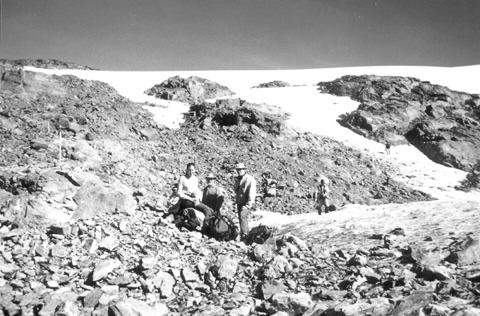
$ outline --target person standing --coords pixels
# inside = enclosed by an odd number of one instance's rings
[[[321,177],[320,182],[315,191],[313,195],[314,200],[316,203],[316,207],[318,211],[318,214],[321,215],[322,213],[322,208],[325,207],[325,211],[327,214],[329,210],[328,199],[329,189],[327,185],[327,181],[323,178],[322,179]]]
[[[236,197],[237,210],[239,219],[240,231],[240,236],[241,240],[245,239],[249,231],[248,218],[250,211],[254,204],[256,196],[256,180],[250,175],[246,173],[246,166],[242,163],[238,163],[236,166],[237,176],[235,180],[234,190]]]
[[[225,198],[225,191],[216,185],[216,178],[213,173],[209,173],[206,178],[207,182],[207,186],[203,189],[202,203],[206,205],[212,209],[218,215],[220,214],[220,210]]]
[[[391,144],[388,142],[386,142],[385,147],[385,151],[387,155],[390,155]]]

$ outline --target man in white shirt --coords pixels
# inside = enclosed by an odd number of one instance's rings
[[[205,215],[204,225],[207,226],[213,215],[213,210],[206,205],[200,202],[202,198],[202,192],[199,188],[199,182],[198,178],[194,175],[195,171],[195,163],[188,163],[187,166],[185,175],[180,177],[177,191],[180,198],[179,205],[179,210],[181,211],[187,208],[193,208],[201,212]]]

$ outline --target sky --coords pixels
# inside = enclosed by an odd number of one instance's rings
[[[480,0],[248,0],[1,0],[0,41],[0,58],[53,58],[107,70],[197,70],[288,69],[388,65],[459,66],[480,64]]]

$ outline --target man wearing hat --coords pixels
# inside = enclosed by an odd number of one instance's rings
[[[239,219],[240,227],[241,239],[245,238],[249,231],[248,222],[248,216],[253,205],[255,201],[256,193],[256,180],[250,175],[246,173],[246,166],[242,163],[238,163],[236,166],[236,170],[238,175],[235,181],[234,189],[236,196],[236,200],[237,208]]]
[[[209,173],[206,178],[207,184],[203,191],[202,199],[202,203],[210,207],[216,214],[220,214],[220,210],[222,205],[224,201],[225,193],[221,188],[216,185],[216,178],[213,173]]]

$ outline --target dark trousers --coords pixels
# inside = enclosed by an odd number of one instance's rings
[[[214,212],[211,208],[206,205],[202,203],[200,203],[196,205],[191,201],[190,200],[180,199],[180,210],[182,210],[188,208],[193,208],[201,212],[205,215],[204,225],[207,226],[211,219],[212,219]]]
[[[250,212],[250,208],[248,208],[244,205],[237,204],[237,210],[239,219],[240,231],[242,237],[243,237],[247,235],[249,231],[248,218]]]

